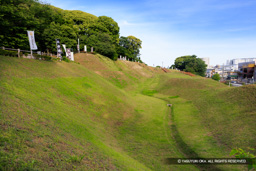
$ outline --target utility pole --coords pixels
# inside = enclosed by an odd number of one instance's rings
[[[223,80],[221,81],[224,81],[224,64],[223,62],[222,74],[222,78]]]

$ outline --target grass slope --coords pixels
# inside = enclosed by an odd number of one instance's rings
[[[246,86],[239,88],[231,88],[214,81],[199,77],[191,77],[175,71],[165,74],[161,69],[126,61],[113,61],[100,55],[78,54],[74,59],[80,63],[52,62],[13,58],[0,56],[0,162],[0,170],[51,170],[68,170],[72,169],[85,170],[202,170],[225,170],[244,169],[238,166],[163,165],[164,158],[177,157],[228,157],[230,150],[235,147],[255,147],[255,104],[255,86]],[[173,103],[172,112],[165,104]]]
[[[256,85],[243,86],[238,88],[228,87],[223,84],[207,79],[198,77],[196,78],[189,77],[185,78],[179,78],[173,77],[173,73],[169,78],[161,78],[167,81],[157,88],[161,94],[166,94],[169,96],[178,96],[181,98],[185,99],[189,102],[194,105],[197,111],[198,115],[201,119],[202,124],[209,128],[214,135],[221,143],[226,145],[229,148],[239,147],[244,148],[249,147],[256,148],[256,135],[255,137],[256,129],[256,125],[254,124],[256,120],[256,107],[255,103],[256,99]]]
[[[171,138],[170,132],[166,129],[168,120],[163,120],[167,115],[168,109],[164,101],[124,90],[109,77],[105,78],[79,64],[62,62],[51,62],[5,57],[0,56],[1,97],[0,101],[1,107],[0,124],[1,128],[0,149],[1,156],[0,161],[1,170],[47,169],[64,170],[76,169],[87,170],[101,170],[105,169],[116,170],[166,170],[170,169],[181,170],[188,168],[193,168],[193,166],[171,166],[163,164],[163,159],[171,156],[182,157]],[[112,66],[123,66],[122,70],[127,70],[129,64],[117,63]],[[130,77],[124,77],[128,80],[139,81],[132,73]],[[150,69],[144,72],[151,73]]]
[[[184,144],[187,146],[183,152],[189,156],[211,158],[217,157],[222,158],[228,158],[230,150],[237,147],[249,150],[246,148],[255,148],[256,132],[256,107],[255,103],[256,99],[256,86],[254,85],[245,86],[237,88],[231,88],[214,81],[199,77],[194,78],[176,73],[177,74],[172,73],[172,74],[161,76],[160,84],[154,89],[162,95],[157,95],[166,99],[173,104],[172,111],[172,120],[175,124],[174,134],[178,134],[178,144]],[[210,168],[214,170],[221,169],[226,170],[243,169],[237,166],[219,166],[216,168]]]

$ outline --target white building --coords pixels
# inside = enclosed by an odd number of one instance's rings
[[[256,61],[256,58],[241,58],[237,59],[227,60],[227,62],[225,66],[225,70],[230,71],[238,71],[239,69],[238,65],[240,64],[238,63],[251,62]]]
[[[207,66],[207,69],[209,69],[210,63],[210,59],[208,58],[199,58],[204,61]]]

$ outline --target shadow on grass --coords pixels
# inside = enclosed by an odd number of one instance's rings
[[[186,157],[191,158],[196,158],[205,159],[201,157],[186,144],[183,140],[179,133],[175,124],[172,124],[171,127],[171,131],[174,138],[176,142],[177,146],[179,149]],[[199,168],[201,170],[212,170],[217,171],[222,170],[213,165],[209,165],[195,164],[195,166]],[[173,107],[171,107],[170,112],[172,122],[174,123],[174,116]]]

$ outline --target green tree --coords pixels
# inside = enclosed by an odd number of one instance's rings
[[[111,39],[112,40],[109,34],[105,33],[102,34],[98,33],[99,34],[92,35],[89,40],[91,45],[95,48],[95,51],[114,60],[116,60],[118,56],[115,49],[115,45],[111,43]]]
[[[182,56],[175,59],[174,67],[182,71],[190,72],[194,74],[200,75],[201,76],[205,76],[206,69],[207,65],[204,62],[204,61],[199,58],[195,55],[190,56],[190,55],[186,56]]]
[[[133,36],[123,37],[122,35],[119,40],[119,44],[118,53],[119,55],[128,57],[128,59],[130,59],[142,62],[140,59],[140,51],[142,43],[143,42],[139,39]]]
[[[27,30],[35,30],[35,37],[37,45],[40,50],[45,50],[44,40],[42,36],[44,30],[48,27],[50,23],[54,21],[59,23],[63,23],[62,15],[59,10],[56,10],[51,6],[47,4],[43,4],[33,0],[17,0],[13,1],[8,0],[4,1],[0,1],[0,28],[5,28],[0,30],[0,46],[4,46],[14,48],[29,49],[29,45],[28,41]]]
[[[127,37],[125,37],[121,36],[119,40],[119,43],[118,54],[122,56],[127,56],[127,57],[131,56],[131,55],[128,49],[129,48],[129,44],[130,44]]]
[[[137,61],[141,61],[139,57],[139,50],[141,47],[141,41],[137,38],[133,36],[129,36],[125,38],[127,42],[124,48],[120,48],[119,43],[119,26],[112,18],[105,16],[97,17],[88,13],[76,10],[64,10],[41,2],[37,0],[0,0],[0,28],[5,28],[0,30],[0,46],[3,46],[13,48],[19,48],[23,50],[29,50],[29,45],[27,33],[27,30],[31,30],[35,31],[35,39],[39,50],[44,51],[48,50],[51,52],[56,52],[56,44],[55,39],[59,38],[62,44],[66,44],[70,48],[76,49],[77,45],[77,40],[79,37],[80,43],[81,50],[86,44],[88,48],[94,47],[95,51],[112,59],[117,59],[117,51],[131,59],[136,59]]]
[[[219,81],[221,79],[219,74],[217,73],[213,75],[212,78],[214,80]]]
[[[105,16],[101,16],[99,17],[97,22],[101,25],[105,27],[108,31],[107,32],[110,36],[112,40],[112,42],[115,46],[118,45],[119,39],[119,31],[120,29],[117,23],[118,22],[116,22],[110,17]]]
[[[65,45],[69,48],[76,48],[77,40],[77,36],[75,31],[72,25],[61,25],[57,23],[57,24],[54,22],[52,22],[49,27],[50,28],[45,29],[43,35],[42,35],[44,38],[46,47],[52,52],[56,52],[56,40],[57,38],[60,39],[61,44],[67,44]]]

